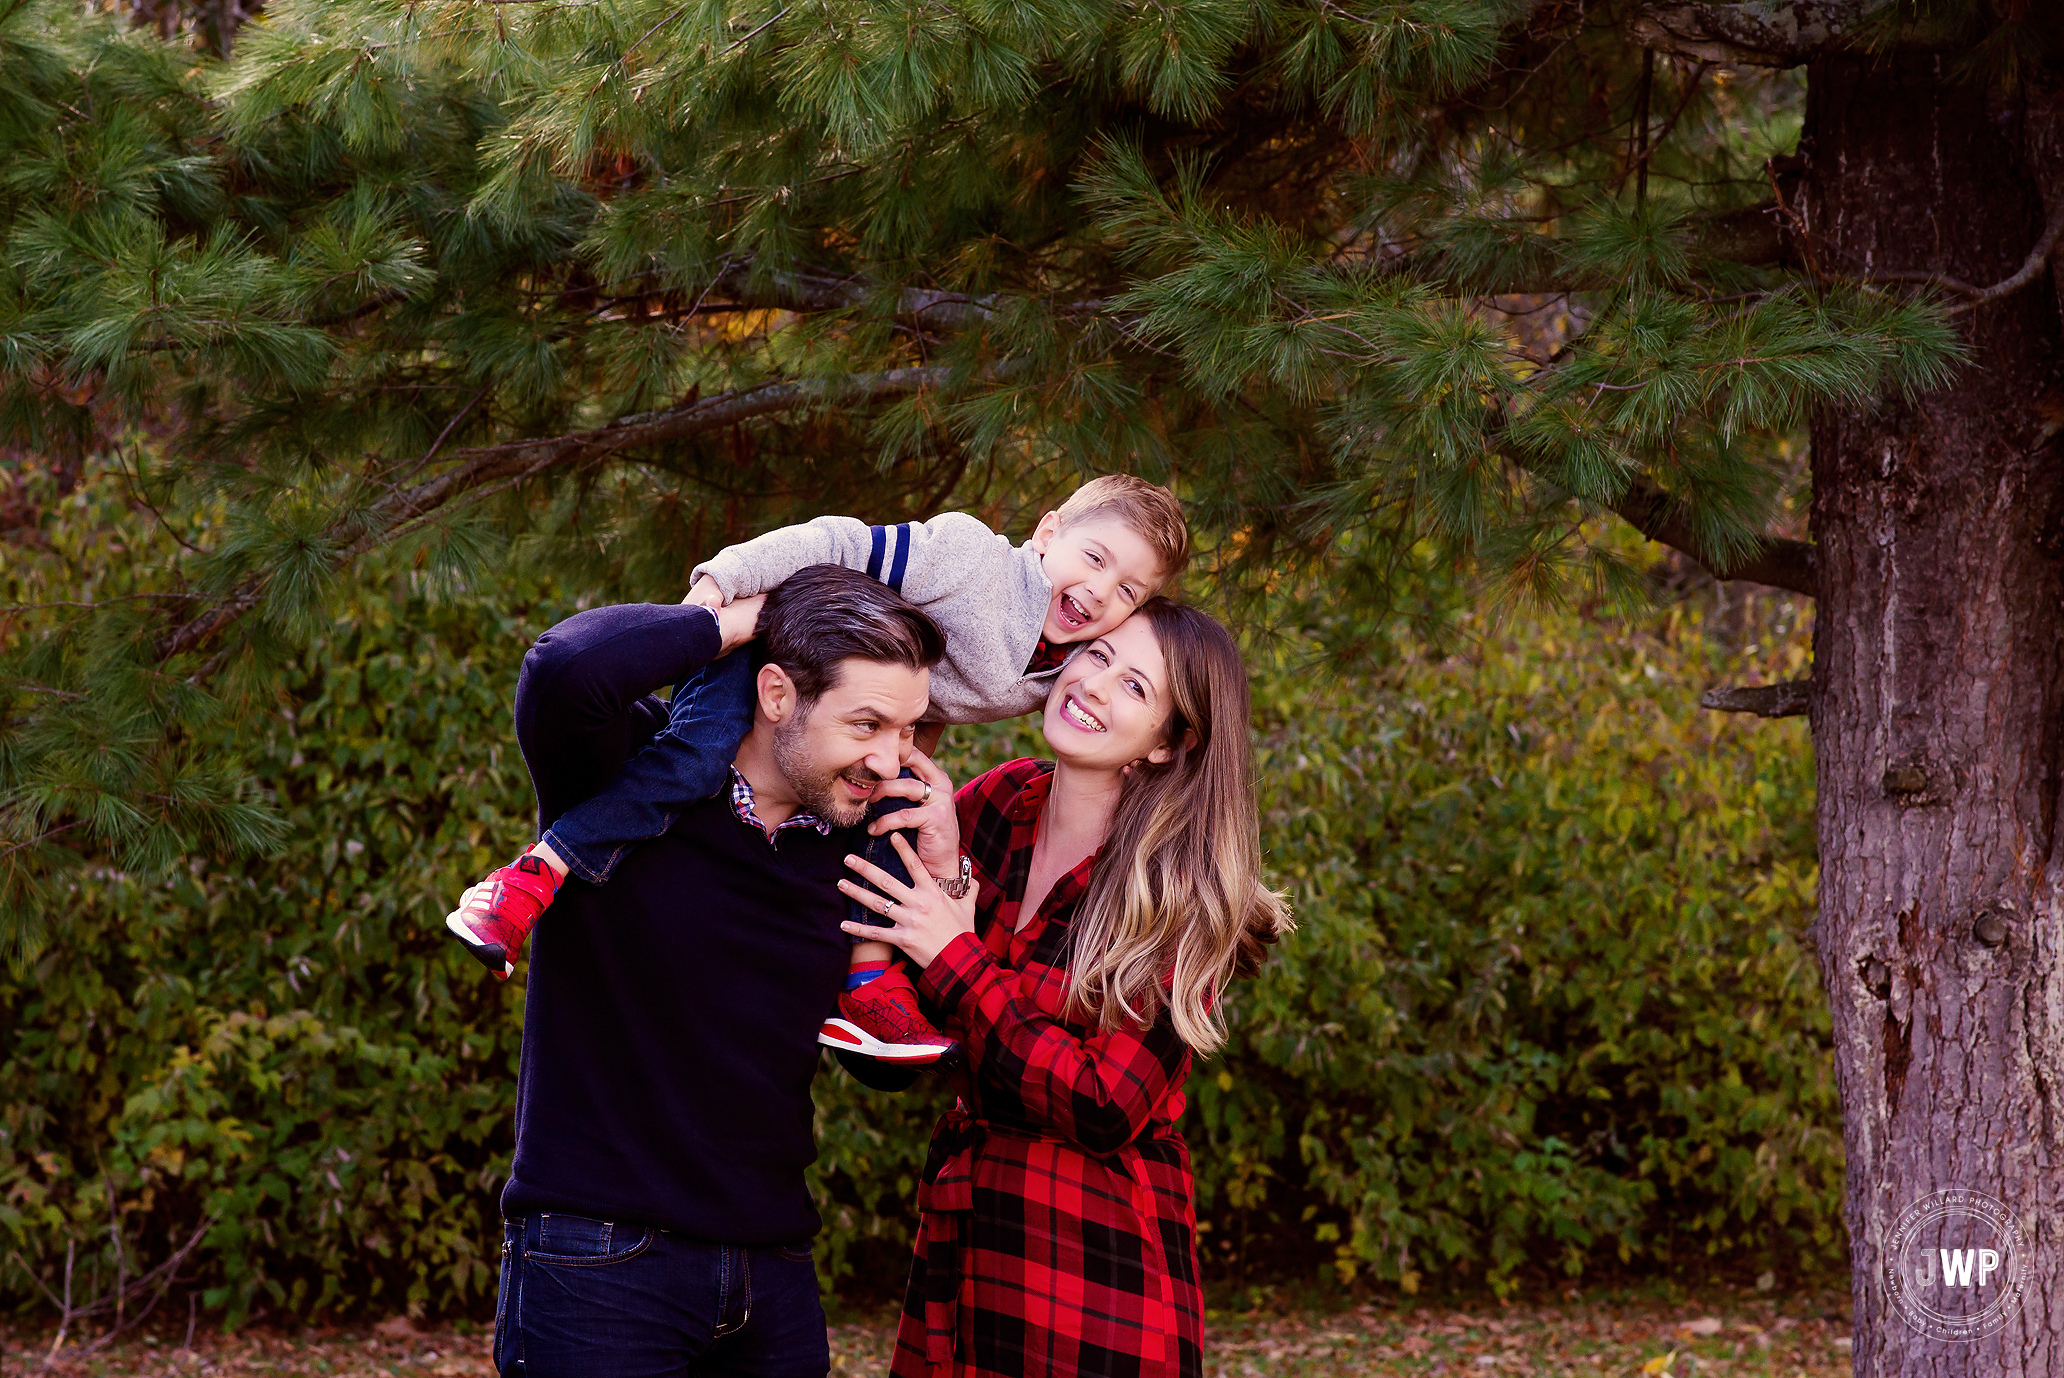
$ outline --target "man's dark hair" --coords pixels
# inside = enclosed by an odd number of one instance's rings
[[[780,665],[795,685],[803,710],[838,681],[840,664],[849,658],[916,669],[933,667],[944,656],[945,635],[929,615],[883,583],[863,573],[838,565],[824,564],[803,568],[770,592],[759,616],[756,663]]]

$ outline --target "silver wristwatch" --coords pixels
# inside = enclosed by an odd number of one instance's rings
[[[972,861],[967,855],[961,854],[959,874],[951,879],[933,877],[943,894],[950,898],[957,899],[964,897],[968,892],[972,883]]]

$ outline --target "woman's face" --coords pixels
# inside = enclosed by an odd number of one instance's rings
[[[1144,617],[1132,617],[1098,639],[1090,642],[1062,669],[1045,705],[1044,736],[1057,760],[1078,768],[1116,770],[1143,758],[1160,763],[1172,754],[1165,742],[1167,724],[1172,710],[1165,660],[1150,622]]]

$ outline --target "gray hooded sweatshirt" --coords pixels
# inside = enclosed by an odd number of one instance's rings
[[[932,615],[946,635],[946,658],[932,671],[929,721],[959,724],[993,722],[1041,708],[1059,669],[1028,675],[1024,671],[1039,642],[1053,592],[1039,554],[1028,543],[1015,546],[971,514],[950,512],[926,521],[874,527],[851,517],[827,516],[771,532],[727,548],[692,572],[691,583],[707,574],[728,600],[765,593],[805,566],[835,562],[881,580]]]

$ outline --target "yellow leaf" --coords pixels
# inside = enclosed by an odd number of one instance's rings
[[[1676,1357],[1676,1352],[1672,1350],[1669,1354],[1651,1359],[1642,1365],[1641,1371],[1646,1374],[1653,1375],[1665,1374]]]

